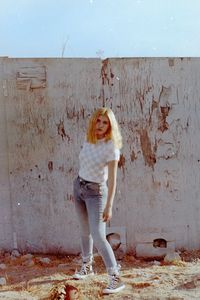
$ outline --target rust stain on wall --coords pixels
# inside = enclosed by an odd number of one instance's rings
[[[153,167],[156,162],[156,156],[154,152],[153,151],[152,147],[151,142],[146,129],[142,129],[139,131],[141,147],[142,152],[145,162],[145,164],[151,167]]]
[[[112,109],[112,104],[113,94],[112,87],[114,84],[114,80],[113,80],[115,76],[112,71],[111,64],[109,60],[110,59],[106,59],[102,61],[101,75],[102,85],[100,92],[100,99],[103,101],[102,106],[110,106]]]
[[[120,157],[118,164],[118,166],[121,170],[122,167],[123,173],[124,175],[125,171],[125,162],[126,162],[125,158],[123,154],[121,154]]]
[[[174,60],[175,59],[172,58],[168,59],[168,63],[170,67],[173,67],[174,65]]]
[[[53,170],[53,161],[49,161],[48,164],[48,168],[51,173]]]
[[[160,108],[159,124],[158,130],[160,130],[162,132],[166,131],[167,129],[168,131],[169,125],[166,120],[166,119],[169,114],[170,109],[167,105],[166,107],[162,106]]]
[[[62,138],[63,140],[66,136],[64,125],[64,122],[62,121],[61,120],[59,125],[58,123],[58,133]]]
[[[63,121],[59,121],[61,122],[58,124],[58,133],[62,138],[63,141],[65,137],[66,139],[67,137],[68,141],[69,143],[70,139],[69,135],[66,134],[64,126],[64,122]]]
[[[132,162],[136,160],[137,159],[137,155],[135,153],[133,149],[130,155],[131,160]]]
[[[113,85],[112,79],[114,78],[114,74],[113,74],[109,60],[110,59],[106,59],[102,61],[102,65],[101,72],[102,83],[103,85],[107,84],[109,85]]]
[[[144,100],[145,98],[144,99],[144,94],[140,93],[142,92],[137,91],[136,94],[136,98],[139,102],[141,111],[143,113]]]
[[[64,172],[64,165],[63,165],[59,167],[59,171]]]
[[[75,107],[69,108],[67,106],[66,111],[67,118],[71,120],[75,118],[76,118],[78,122],[80,118],[84,119],[85,117],[85,110],[82,106],[80,109],[81,110],[77,110]]]
[[[66,200],[72,202],[74,202],[74,196],[71,194],[67,194],[66,196]]]
[[[155,111],[153,110],[158,108],[158,102],[154,100],[153,99],[151,107],[151,111]]]
[[[161,186],[161,182],[157,180],[156,181],[153,175],[152,176],[152,185],[153,189],[158,190],[159,190]]]

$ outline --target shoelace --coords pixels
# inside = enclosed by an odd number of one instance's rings
[[[86,264],[83,264],[81,267],[81,269],[78,273],[78,274],[83,275],[87,274],[90,270],[90,266]]]
[[[108,289],[112,289],[116,288],[116,287],[119,282],[120,281],[118,276],[114,275],[110,275],[110,281],[108,287]]]

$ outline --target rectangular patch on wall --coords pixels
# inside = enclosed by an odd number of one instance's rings
[[[23,90],[27,90],[45,88],[46,86],[46,67],[44,66],[37,66],[33,67],[25,67],[21,68],[17,71],[16,82],[17,89]]]

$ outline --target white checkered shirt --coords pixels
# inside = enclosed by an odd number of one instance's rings
[[[79,159],[80,166],[79,175],[82,178],[88,181],[99,183],[102,183],[108,180],[108,167],[107,163],[110,161],[115,160],[119,161],[120,151],[114,145],[113,141],[111,140],[110,140],[106,142],[101,140],[96,143],[97,144],[93,144],[86,142],[84,142],[83,146],[80,152]]]

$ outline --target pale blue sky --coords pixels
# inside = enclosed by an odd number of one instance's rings
[[[107,57],[147,57],[151,56],[155,57],[162,56],[200,56],[200,0],[56,0],[0,0],[0,56],[19,57],[63,57]]]

